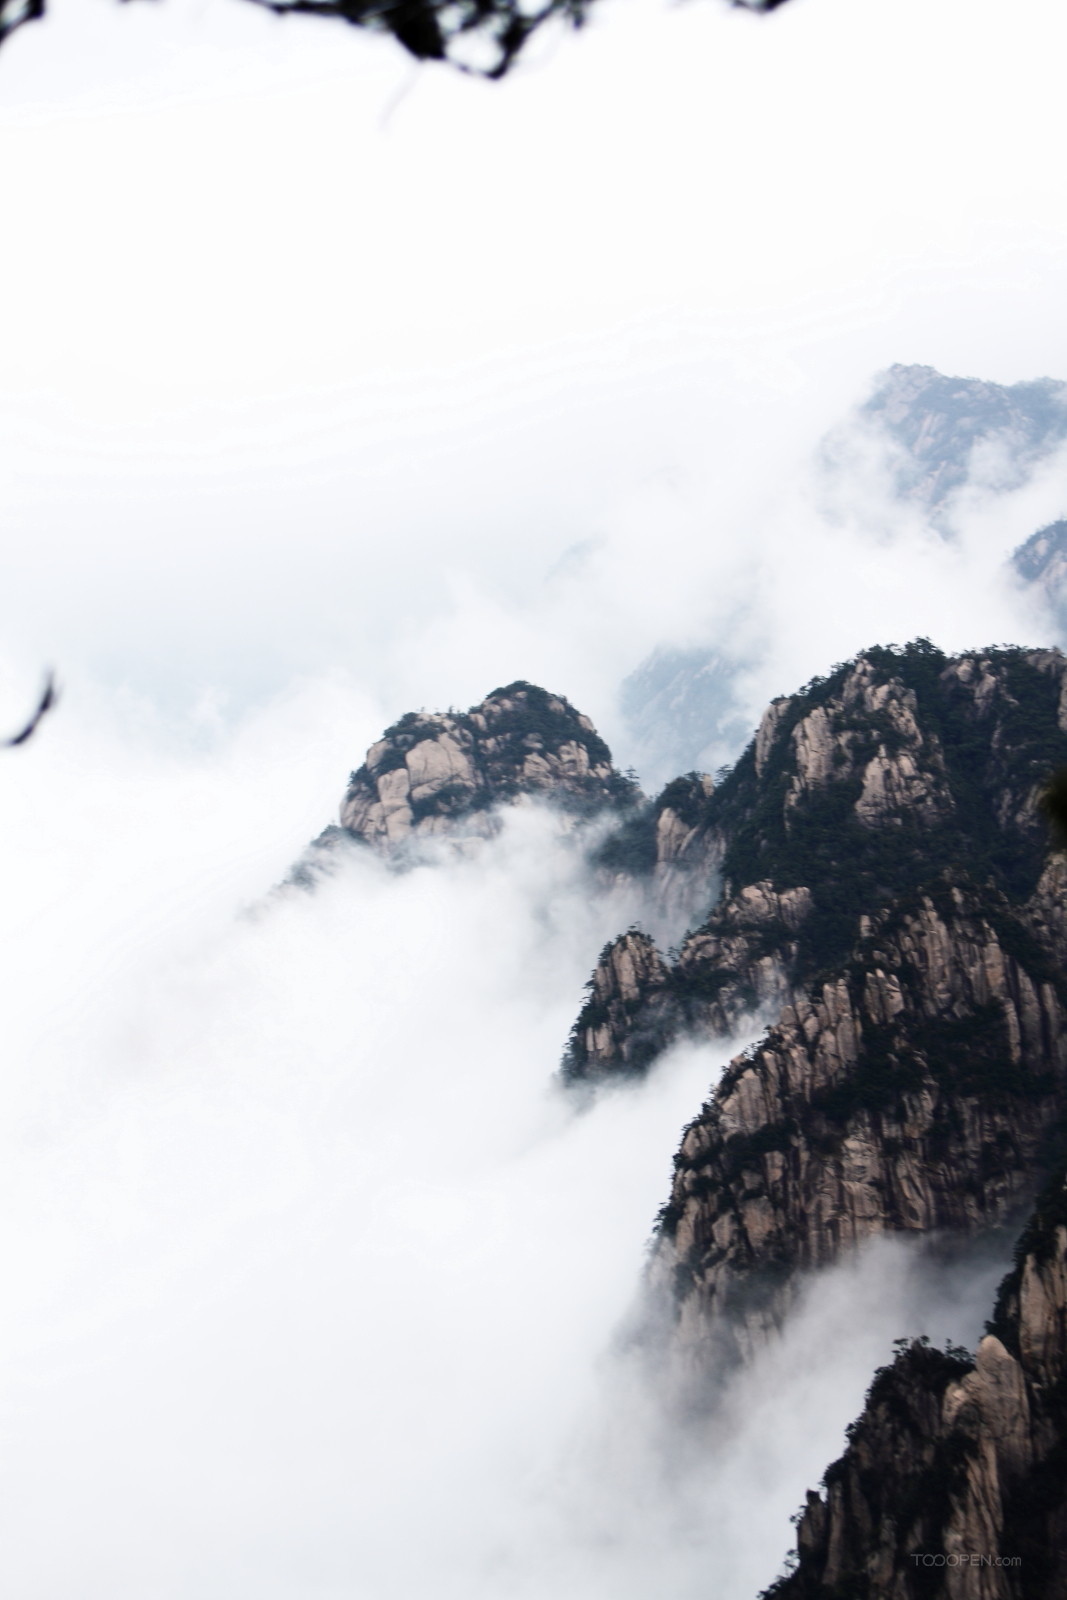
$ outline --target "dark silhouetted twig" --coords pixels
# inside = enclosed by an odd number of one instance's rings
[[[14,736],[1,742],[3,746],[10,748],[23,744],[32,736],[42,719],[55,705],[58,699],[58,691],[55,684],[54,674],[50,671],[47,675],[45,684],[38,705],[26,725]]]

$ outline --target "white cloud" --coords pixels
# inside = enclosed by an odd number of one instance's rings
[[[763,1398],[724,1448],[699,1437],[661,1453],[657,1405],[610,1343],[634,1291],[676,1137],[718,1067],[713,1054],[683,1049],[648,1085],[573,1118],[547,1086],[597,947],[633,910],[589,896],[574,857],[535,811],[520,812],[478,863],[395,876],[358,861],[318,893],[239,921],[332,813],[345,775],[387,719],[411,706],[463,705],[520,675],[567,694],[612,736],[617,682],[657,641],[707,639],[755,665],[751,708],[870,641],[927,631],[950,647],[1027,624],[996,574],[1003,553],[1061,507],[1059,463],[1000,504],[964,507],[959,544],[947,547],[859,475],[852,503],[828,516],[808,467],[816,443],[886,364],[912,359],[1000,380],[1066,372],[1056,4],[799,1],[762,21],[719,6],[602,5],[589,28],[501,87],[427,71],[397,104],[409,71],[391,45],[239,5],[156,7],[62,5],[0,55],[7,326],[0,394],[6,712],[13,727],[46,660],[66,682],[64,704],[0,773],[6,1052],[0,1217],[8,1322],[3,1411],[6,1588],[41,1600],[325,1596],[644,1600],[650,1592],[750,1596],[788,1540],[783,1518],[825,1463],[890,1337],[909,1330],[900,1252],[825,1284],[761,1374]]]
[[[397,712],[409,705],[474,700],[499,680],[538,675],[606,720],[615,684],[653,642],[729,627],[723,591],[745,580],[782,486],[881,366],[907,359],[1003,380],[1067,370],[1058,309],[1064,256],[1054,70],[1064,21],[1053,0],[1035,0],[1006,25],[999,0],[941,5],[808,0],[762,20],[721,6],[602,5],[588,28],[503,85],[487,86],[428,69],[395,106],[409,69],[394,46],[306,20],[277,21],[246,5],[78,8],[60,3],[51,20],[15,35],[0,59],[1,198],[12,239],[2,277],[11,318],[0,387],[0,501],[10,577],[0,609],[9,647],[186,707],[209,687],[235,707],[274,693],[295,674],[345,667]],[[591,545],[585,583],[544,584],[568,548]],[[435,651],[408,648],[429,627]]]
[[[788,1546],[788,1514],[831,1456],[892,1336],[921,1328],[929,1295],[897,1245],[817,1283],[806,1308],[712,1426],[679,1426],[656,1382],[621,1341],[680,1128],[700,1103],[729,1048],[679,1047],[649,1080],[577,1112],[550,1080],[594,952],[636,909],[622,897],[591,893],[575,844],[537,807],[512,810],[503,833],[472,859],[443,858],[398,876],[370,855],[354,855],[313,894],[258,895],[310,830],[348,731],[372,713],[341,684],[312,684],[208,745],[179,751],[76,697],[5,770],[2,829],[9,889],[3,910],[8,989],[0,1184],[0,1252],[6,1299],[0,1470],[7,1513],[4,1588],[49,1600],[254,1595],[279,1600],[358,1593],[370,1600],[412,1600],[428,1591],[458,1600],[643,1599],[657,1581],[678,1595],[748,1600]],[[973,1310],[955,1290],[940,1318],[957,1337],[972,1334]]]

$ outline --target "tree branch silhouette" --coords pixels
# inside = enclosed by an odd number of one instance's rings
[[[38,704],[26,725],[13,737],[0,741],[0,747],[11,748],[22,745],[33,735],[42,719],[55,705],[58,699],[58,691],[53,673],[49,670],[44,687]]]
[[[388,33],[417,61],[443,61],[465,73],[489,79],[501,79],[508,73],[531,36],[553,18],[577,28],[585,22],[593,0],[543,0],[540,5],[523,0],[250,0],[254,4],[277,15],[299,14],[340,20],[357,27]],[[45,0],[0,0],[0,43],[25,24],[45,15]],[[772,12],[787,0],[726,0],[735,7],[755,12]]]

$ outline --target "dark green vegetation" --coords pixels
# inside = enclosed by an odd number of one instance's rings
[[[824,1514],[813,1494],[796,1518],[799,1548],[818,1555],[816,1561],[802,1561],[762,1593],[758,1600],[874,1600],[885,1591],[869,1576],[866,1535],[893,1539],[895,1565],[906,1573],[910,1586],[899,1592],[917,1600],[932,1600],[943,1593],[944,1567],[925,1568],[911,1561],[913,1551],[937,1551],[975,1449],[973,1441],[956,1432],[938,1438],[936,1423],[945,1389],[975,1367],[969,1351],[950,1345],[940,1351],[925,1338],[896,1340],[894,1361],[875,1372],[861,1416],[846,1429],[847,1451],[824,1472],[823,1488],[840,1496],[847,1510],[846,1525],[852,1547],[840,1552],[845,1570],[830,1585],[822,1581],[821,1569],[825,1560]]]
[[[625,814],[641,800],[636,783],[613,769],[609,747],[568,701],[526,681],[518,681],[497,690],[467,712],[450,711],[445,717],[410,711],[387,729],[373,750],[373,762],[350,774],[346,800],[361,792],[373,792],[382,777],[405,766],[408,754],[418,743],[449,737],[470,757],[470,771],[409,802],[415,823],[430,815],[452,817],[484,810],[524,793],[550,792],[554,800],[570,812],[590,816],[606,807]],[[529,756],[559,758],[555,778],[531,777],[524,767]],[[580,751],[584,751],[586,770],[580,764]]]
[[[1067,848],[1067,767],[1058,767],[1051,775],[1039,801],[1040,808],[1050,827],[1056,844],[1061,850]]]
[[[485,708],[492,735],[514,740],[541,739],[554,751],[566,740],[584,744],[592,764],[611,765],[611,754],[607,745],[588,725],[584,725],[579,714],[569,702],[527,681],[518,680],[505,687],[496,689],[486,697]]]
[[[1052,1074],[1034,1071],[1026,1061],[1013,1062],[1003,1006],[997,1001],[975,1006],[969,1015],[918,1019],[910,1017],[894,1025],[863,1023],[861,1053],[853,1072],[831,1087],[814,1092],[809,1103],[813,1111],[842,1127],[859,1113],[901,1112],[903,1096],[918,1091],[931,1079],[947,1104],[957,1098],[979,1097],[986,1106],[1002,1108],[1014,1100],[1046,1100],[1056,1092]]]
[[[757,779],[753,743],[707,802],[704,825],[721,830],[726,840],[723,868],[727,894],[765,878],[779,889],[804,885],[811,889],[815,911],[802,929],[798,976],[813,981],[842,962],[857,936],[860,917],[944,884],[994,886],[1014,904],[1032,894],[1046,856],[1047,840],[1039,820],[1025,818],[1026,798],[1056,767],[1067,764],[1067,737],[1057,724],[1057,696],[1052,678],[1027,661],[1023,649],[1005,648],[981,653],[1007,689],[996,705],[997,741],[991,741],[992,721],[975,716],[972,697],[942,679],[949,659],[925,638],[901,647],[875,647],[864,654],[876,669],[915,692],[919,728],[939,741],[954,812],[933,827],[903,813],[891,827],[873,828],[861,822],[853,811],[863,783],[858,775],[831,781],[786,811],[785,799],[797,767],[791,733],[801,720],[839,695],[852,664],[844,664],[809,684],[785,707],[763,775]],[[857,711],[841,728],[852,733],[852,762],[858,767],[881,747],[891,756],[900,748],[900,737],[887,716]]]
[[[645,803],[619,828],[607,837],[595,855],[595,864],[606,870],[639,877],[652,873],[657,861],[656,830],[657,817],[666,809],[673,811],[688,828],[700,827],[707,814],[707,795],[701,774],[693,772],[670,782],[653,803]]]
[[[763,957],[775,957],[793,987],[807,990],[816,1002],[825,981],[846,977],[854,1012],[861,1014],[865,975],[888,959],[906,992],[915,977],[901,948],[931,905],[947,929],[969,918],[970,936],[987,940],[989,930],[1035,984],[1049,984],[1067,1006],[1067,976],[1026,925],[1021,909],[1033,893],[1048,856],[1048,823],[1060,793],[1048,774],[1067,769],[1067,737],[1058,724],[1061,672],[1056,655],[1003,646],[952,661],[925,638],[903,646],[875,647],[775,704],[776,721],[757,770],[755,740],[711,793],[696,773],[672,781],[654,802],[636,807],[599,849],[598,866],[641,876],[655,865],[658,820],[668,808],[697,839],[697,858],[722,860],[723,899],[668,964],[660,960],[649,995],[614,1011],[610,1071],[634,1071],[648,1063],[650,1048],[687,1030],[725,1032],[740,1012],[759,1003],[752,976]],[[1054,1091],[1046,1073],[1013,1065],[1002,1014],[995,1006],[967,1019],[958,1013],[918,1026],[914,1012],[897,1030],[865,1027],[861,1062],[848,1080],[825,1092],[817,1109],[834,1125],[858,1112],[899,1109],[901,1096],[926,1081],[946,1094],[980,1096],[990,1107],[1018,1097],[1038,1100]],[[573,1080],[602,1070],[584,1032],[609,1020],[606,1007],[589,996],[566,1047],[563,1075]],[[774,902],[761,889],[756,916],[740,891],[760,883],[798,907],[810,894],[810,908],[786,925],[765,908]],[[857,811],[867,773],[890,771],[897,790]],[[822,765],[799,784],[797,730],[803,722],[807,749],[816,738]],[[626,1038],[639,1032],[643,1043],[632,1051]]]

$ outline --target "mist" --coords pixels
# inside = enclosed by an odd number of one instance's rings
[[[368,710],[330,684],[310,684],[205,750],[162,751],[99,703],[68,705],[65,735],[31,743],[3,794],[9,977],[0,1231],[6,1304],[2,1393],[6,1587],[40,1597],[320,1596],[641,1597],[653,1592],[747,1598],[772,1577],[790,1542],[789,1515],[832,1457],[893,1337],[918,1331],[973,1340],[1003,1261],[976,1263],[953,1282],[889,1241],[812,1282],[784,1337],[731,1389],[726,1410],[682,1412],[658,1349],[638,1340],[644,1255],[679,1133],[731,1055],[752,1037],[674,1049],[647,1080],[580,1105],[552,1077],[594,953],[641,905],[590,883],[580,841],[537,805],[512,808],[498,837],[460,858],[446,848],[404,873],[356,852],[313,891],[265,892],[306,838],[316,776],[328,788],[334,742]]]
[[[294,679],[343,672],[391,718],[414,706],[467,705],[516,676],[546,683],[581,704],[626,762],[617,686],[657,643],[697,643],[772,662],[745,694],[748,711],[866,643],[940,630],[973,643],[1019,633],[982,592],[983,562],[926,548],[921,527],[887,540],[878,493],[855,499],[848,525],[828,527],[810,472],[820,443],[892,361],[918,361],[1001,381],[1067,371],[1059,311],[1064,253],[1055,68],[1063,18],[1050,0],[1018,7],[1008,30],[998,0],[941,4],[796,0],[771,20],[712,3],[672,9],[610,0],[580,36],[555,35],[506,86],[411,68],[387,42],[234,3],[88,7],[60,0],[47,21],[15,35],[0,59],[0,118],[7,155],[0,190],[13,239],[4,279],[14,317],[1,378],[3,527],[9,578],[0,606],[6,652],[32,680],[43,662],[189,718],[207,695],[226,721],[284,692]]]
[[[684,1403],[660,1347],[641,1338],[645,1251],[681,1130],[764,1017],[732,1041],[675,1047],[646,1081],[578,1103],[553,1078],[598,949],[650,908],[589,879],[579,838],[532,804],[507,812],[500,836],[460,858],[444,849],[403,873],[355,852],[310,894],[276,887],[326,821],[369,744],[403,711],[466,706],[519,677],[569,697],[651,789],[673,774],[645,766],[619,701],[622,682],[657,646],[714,649],[730,671],[739,726],[753,729],[765,703],[867,645],[926,634],[944,648],[1056,641],[1046,602],[1006,578],[1009,552],[1064,510],[1062,453],[1006,494],[976,470],[939,527],[900,499],[854,416],[879,371],[899,360],[999,381],[1064,376],[1060,7],[995,0],[795,0],[768,19],[726,6],[604,2],[580,36],[548,35],[526,67],[497,87],[410,65],[387,42],[234,3],[130,7],[62,0],[0,53],[0,194],[8,229],[0,462],[0,715],[13,732],[50,663],[62,682],[61,704],[0,772],[4,976],[0,1246],[5,1295],[0,1425],[5,1591],[37,1600],[508,1600],[753,1600],[790,1546],[789,1516],[840,1448],[875,1368],[904,1334],[974,1343],[1008,1252],[1004,1239],[952,1259],[887,1239],[810,1281],[784,1332],[714,1406]],[[843,425],[854,449],[828,472],[821,441]]]

